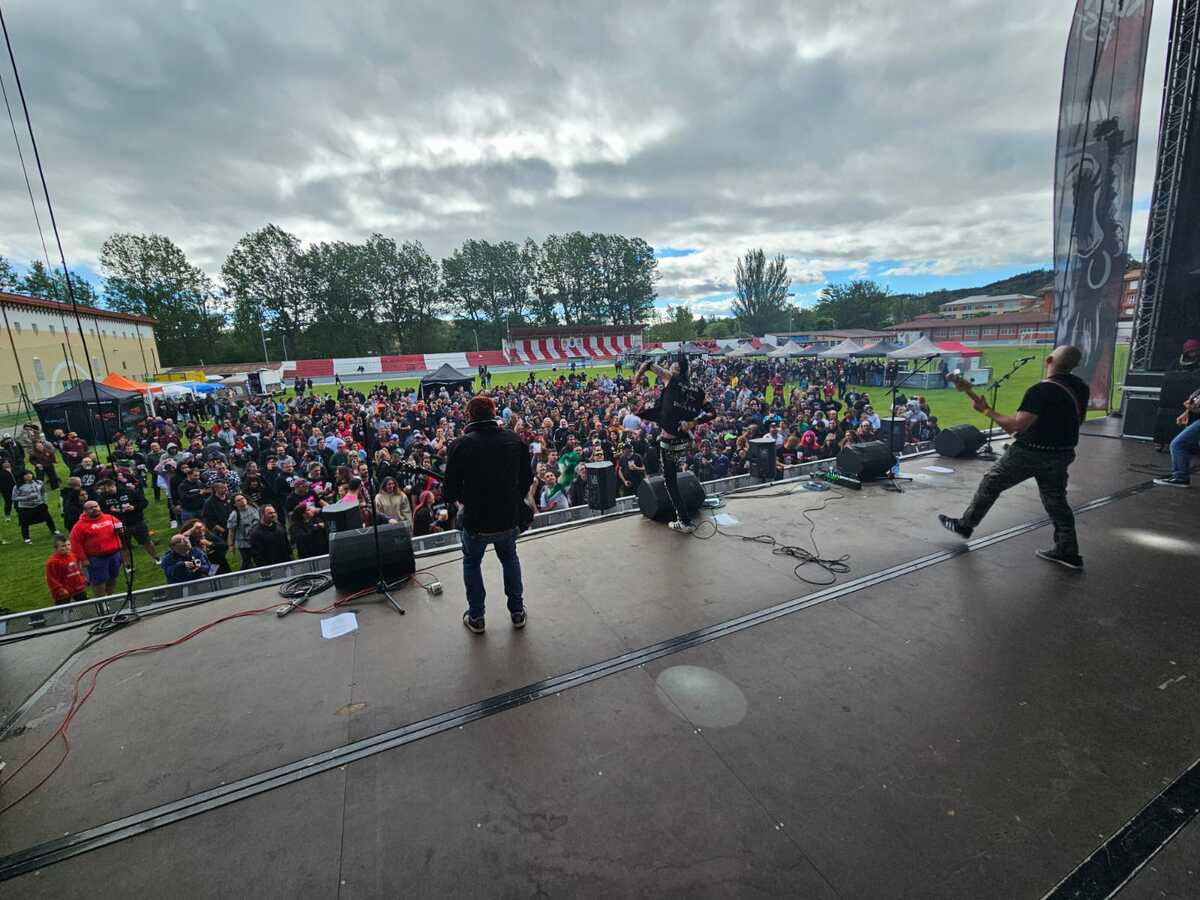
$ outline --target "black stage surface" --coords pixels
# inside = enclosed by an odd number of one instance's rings
[[[528,539],[521,543],[530,621],[523,633],[509,628],[494,556],[485,565],[491,604],[487,636],[474,637],[460,625],[463,595],[456,553],[434,558],[445,594],[405,588],[406,617],[383,605],[358,606],[358,631],[324,641],[315,615],[259,616],[227,622],[178,647],[111,665],[71,728],[72,753],[52,781],[0,820],[2,865],[39,846],[39,867],[0,883],[0,895],[18,897],[651,897],[1038,898],[1052,890],[1200,757],[1200,614],[1195,587],[1200,570],[1198,493],[1146,486],[1150,475],[1129,467],[1166,465],[1150,446],[1085,436],[1070,484],[1088,571],[1074,574],[1032,556],[1051,539],[1032,483],[1003,496],[967,551],[935,523],[937,511],[961,512],[986,464],[925,457],[906,462],[904,492],[795,493],[729,500],[730,532],[805,544],[808,508],[824,555],[851,554],[839,591],[807,586],[792,576],[795,561],[730,537],[687,538],[640,518],[621,518]],[[175,637],[228,612],[271,605],[275,596],[261,590],[145,620],[82,650],[36,695],[0,748],[13,769],[59,725],[79,670],[120,650]],[[1200,823],[1193,821],[1124,887],[1123,897],[1197,897]],[[82,635],[0,649],[3,708],[14,709]],[[1109,872],[1078,896],[1099,896],[1119,886]],[[57,860],[56,851],[80,840],[92,851]],[[23,776],[0,795],[0,805],[32,783]],[[151,809],[125,826],[102,827]]]

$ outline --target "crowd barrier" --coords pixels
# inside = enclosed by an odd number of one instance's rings
[[[133,597],[139,611],[166,611],[173,605],[182,603],[187,605],[227,595],[281,584],[299,575],[328,571],[329,563],[327,555],[242,571],[237,571],[182,584],[157,586],[133,591]],[[55,632],[89,623],[117,611],[125,601],[124,593],[108,597],[26,611],[0,616],[0,646],[9,641]],[[583,522],[623,516],[637,511],[636,497],[618,497],[614,508],[601,512],[583,506],[538,513],[528,535]],[[460,546],[459,531],[449,531],[413,538],[413,548],[420,568],[421,558],[454,550]],[[740,475],[705,482],[706,493],[719,495],[767,484],[753,475]],[[807,478],[812,473],[833,468],[833,460],[822,460],[785,467],[783,477],[772,484]],[[902,458],[910,458],[933,453],[933,444],[925,442]]]

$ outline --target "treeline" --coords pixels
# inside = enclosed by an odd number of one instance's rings
[[[400,242],[376,233],[363,243],[336,241],[303,245],[298,237],[273,224],[243,236],[227,256],[215,282],[167,236],[117,233],[104,242],[100,255],[103,295],[78,276],[72,278],[79,302],[155,318],[160,357],[165,365],[275,359],[498,348],[508,328],[530,325],[565,325],[646,322],[652,311],[658,274],[653,248],[640,238],[576,232],[523,242],[468,240],[441,261],[433,258],[418,241]],[[15,278],[9,268],[9,288],[52,299],[67,299],[61,272],[50,273],[38,262],[25,278]]]

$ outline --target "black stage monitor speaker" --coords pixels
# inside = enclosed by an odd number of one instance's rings
[[[890,448],[894,446],[896,453],[903,448],[906,430],[906,420],[902,416],[894,418],[881,418],[880,428],[878,432],[878,440]],[[893,430],[896,436],[892,438]]]
[[[837,458],[836,465],[838,472],[861,480],[870,480],[886,477],[897,462],[896,458],[883,441],[871,441],[858,444],[853,444],[842,449]]]
[[[973,425],[964,423],[948,427],[939,432],[934,441],[935,450],[940,456],[954,458],[966,458],[974,456],[979,449],[986,443],[986,436]]]
[[[336,532],[330,535],[329,542],[330,573],[335,587],[342,590],[355,590],[375,585],[377,577],[374,534],[372,528],[356,528]],[[390,583],[413,574],[416,568],[410,533],[404,524],[379,525],[379,545],[383,579]]]
[[[322,508],[320,514],[331,534],[360,527],[363,519],[357,497],[349,496],[338,502]]]
[[[659,521],[671,521],[677,517],[662,476],[651,476],[643,479],[637,488],[637,498],[640,511],[645,517]],[[692,471],[678,473],[677,482],[681,499],[689,514],[701,509],[705,498],[705,492],[702,484]]]
[[[614,464],[610,460],[585,463],[587,471],[587,501],[590,508],[596,510],[605,510],[610,509],[616,505],[617,477]]]
[[[777,477],[776,458],[776,443],[774,437],[768,436],[753,439],[748,442],[749,448],[748,460],[749,466],[749,474],[764,480],[773,480]]]

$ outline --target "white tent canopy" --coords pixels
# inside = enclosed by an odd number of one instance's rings
[[[754,348],[752,344],[747,343],[743,346],[730,352],[727,356],[734,357],[743,357],[765,355],[767,351]]]
[[[767,354],[769,357],[776,358],[794,357],[800,354],[803,348],[800,344],[789,340],[779,347]]]
[[[950,351],[943,350],[926,337],[923,337],[900,349],[891,352],[886,355],[888,359],[906,360],[919,359],[936,356],[951,356],[956,354]]]
[[[182,382],[165,382],[155,386],[161,387],[163,396],[169,397],[186,396],[193,394],[193,391]]]
[[[818,358],[827,359],[845,359],[862,350],[862,346],[850,339],[845,339],[840,343],[818,354]]]

